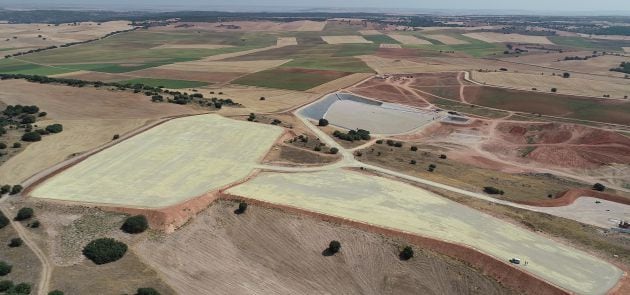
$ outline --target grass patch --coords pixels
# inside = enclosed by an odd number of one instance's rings
[[[385,34],[380,34],[382,35],[364,35],[363,37],[367,40],[374,42],[376,44],[400,44],[400,42],[399,42]]]
[[[483,57],[492,55],[501,54],[505,49],[502,44],[489,43],[478,40],[461,35],[457,35],[457,37],[455,38],[468,42],[468,44],[449,45],[442,44],[426,45],[403,45],[403,47],[408,48],[418,48],[437,51],[449,51],[462,52],[469,55],[473,57]],[[431,42],[440,43],[439,41],[423,37]]]
[[[303,91],[342,77],[348,75],[348,73],[344,72],[320,70],[310,70],[282,67],[278,68],[254,73],[238,79],[232,82],[235,84],[272,88]]]
[[[67,73],[75,71],[75,70],[43,66],[24,62],[12,59],[5,59],[0,62],[0,73],[15,74],[38,75],[54,75]]]
[[[195,88],[204,86],[208,85],[208,83],[196,81],[178,80],[161,79],[143,78],[136,78],[138,79],[127,80],[119,82],[121,83],[142,84],[154,87],[158,87],[161,86],[167,88],[175,89],[190,88]]]

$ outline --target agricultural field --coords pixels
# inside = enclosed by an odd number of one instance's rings
[[[246,177],[281,133],[281,129],[273,126],[266,126],[232,120],[215,115],[200,115],[172,120],[157,126],[90,157],[43,183],[32,192],[32,197],[69,201],[156,208],[169,206],[204,194]],[[145,184],[141,185],[136,181],[142,175]],[[162,155],[176,155],[180,156],[167,158]],[[200,144],[204,144],[204,149],[198,149]],[[233,134],[242,134],[235,138]]]
[[[267,202],[306,209],[320,213],[368,223],[373,225],[401,230],[435,238],[471,246],[498,259],[506,260],[516,254],[528,261],[528,271],[565,288],[579,293],[601,293],[615,285],[622,272],[614,266],[588,254],[571,249],[566,246],[486,215],[438,196],[430,192],[391,180],[344,171],[324,171],[326,172],[287,174],[262,174],[247,183],[229,189],[228,193]],[[559,264],[572,269],[571,274],[555,271]]]
[[[504,43],[508,42],[523,43],[540,44],[553,45],[553,43],[547,38],[543,36],[531,36],[519,34],[504,34],[488,32],[483,33],[467,33],[463,35],[465,36],[479,40],[484,42],[493,43]]]

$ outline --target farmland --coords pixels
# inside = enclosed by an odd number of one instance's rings
[[[201,115],[192,117],[176,119],[160,125],[95,155],[52,178],[32,192],[33,197],[80,202],[122,205],[140,207],[164,207],[201,195],[247,176],[257,162],[281,133],[280,128],[245,123],[223,118],[216,115]],[[134,181],[141,174],[146,182],[143,186]],[[173,150],[181,155],[175,158],[163,158],[164,154],[174,155]],[[247,136],[235,138],[230,135],[236,133],[243,134],[247,131]],[[204,144],[205,150],[198,149],[199,144]],[[254,149],[248,142],[257,142]],[[173,165],[182,165],[183,170]],[[130,173],[125,177],[121,172]],[[197,175],[193,179],[190,175]]]

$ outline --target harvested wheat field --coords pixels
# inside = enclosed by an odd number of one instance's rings
[[[388,36],[403,44],[408,45],[431,45],[432,43],[426,40],[422,39],[416,37],[411,35],[393,34],[388,34]]]
[[[523,90],[533,90],[535,87],[538,91],[549,92],[551,88],[557,88],[559,93],[580,96],[584,96],[601,97],[606,94],[613,98],[623,98],[630,95],[630,87],[627,81],[619,79],[610,79],[605,81],[599,80],[593,80],[575,77],[567,78],[558,75],[556,76],[536,74],[511,73],[495,72],[472,72],[471,78],[475,81],[493,86],[505,87]]]
[[[467,33],[462,35],[485,42],[492,43],[521,43],[540,44],[553,45],[553,43],[547,38],[543,36],[531,36],[519,34],[508,34],[488,32],[482,32],[478,33]]]
[[[399,49],[403,47],[399,44],[390,44],[382,43],[381,45],[380,43],[380,48],[390,48]]]
[[[449,45],[454,45],[469,44],[469,42],[454,37],[449,35],[436,34],[433,34],[429,35],[424,35],[428,38],[436,40],[444,44]]]
[[[279,37],[277,40],[277,47],[291,46],[298,45],[298,41],[297,41],[296,37]]]
[[[117,119],[113,120],[101,119],[81,119],[79,120],[49,120],[38,122],[42,126],[55,123],[62,124],[64,129],[62,133],[44,137],[41,142],[32,143],[27,146],[26,149],[15,156],[10,158],[7,162],[0,166],[0,179],[7,183],[20,183],[36,173],[65,160],[73,156],[96,148],[111,141],[115,134],[123,135],[143,126],[147,120],[143,119]]]
[[[401,59],[385,58],[372,55],[367,55],[365,56],[360,56],[360,59],[365,62],[368,66],[376,71],[376,72],[381,74],[386,73],[397,73],[401,74],[406,73],[431,72],[436,72],[460,70],[463,66],[459,65],[453,65],[440,62],[422,61],[417,62],[405,59]]]
[[[329,44],[370,44],[374,42],[370,41],[367,40],[361,36],[353,35],[349,35],[345,36],[321,36],[322,40]]]
[[[291,60],[286,59],[282,60],[267,60],[245,61],[205,61],[205,60],[186,62],[177,63],[161,66],[155,69],[180,70],[178,71],[200,72],[247,73],[252,73],[261,71],[279,66],[290,61]]]
[[[613,265],[587,254],[521,228],[481,213],[468,207],[407,184],[379,177],[341,170],[311,173],[262,173],[252,180],[229,189],[227,193],[281,205],[295,207],[316,212],[416,234],[459,244],[468,245],[501,261],[507,261],[514,256],[529,262],[523,270],[563,288],[581,294],[603,294],[616,285],[623,272]]]
[[[76,119],[129,119],[158,118],[188,114],[197,112],[188,107],[172,104],[160,104],[152,103],[148,97],[142,94],[134,94],[130,92],[124,92],[86,87],[81,88],[58,85],[32,83],[21,80],[5,80],[0,82],[0,88],[4,90],[0,94],[0,101],[10,105],[18,104],[27,105],[36,105],[43,111],[47,112],[48,118],[61,120]]]
[[[359,32],[361,35],[368,36],[382,35],[384,33],[382,33],[377,30],[359,30]]]
[[[162,277],[180,294],[327,294],[331,293],[348,294],[509,294],[513,292],[460,262],[420,249],[415,249],[415,257],[408,261],[399,261],[398,249],[406,244],[386,239],[376,234],[368,233],[350,227],[331,224],[314,218],[297,216],[274,209],[268,209],[257,206],[249,206],[245,214],[237,215],[233,213],[236,203],[220,200],[173,234],[154,240],[143,241],[134,248],[140,256],[154,268],[160,270]],[[326,257],[321,254],[332,238],[342,242],[342,251],[334,256]]]
[[[173,205],[204,194],[244,178],[251,172],[282,132],[280,127],[233,120],[216,115],[199,115],[172,120],[155,127],[100,152],[56,175],[34,189],[31,194],[33,197],[68,201],[118,205],[147,208],[158,208]]]
[[[215,97],[225,99],[230,98],[236,100],[245,107],[243,108],[226,108],[221,110],[221,114],[231,114],[240,113],[240,114],[276,112],[282,111],[304,104],[314,99],[319,95],[304,92],[288,90],[265,88],[250,86],[229,85],[214,88],[210,87],[203,88],[198,90],[206,97]],[[261,100],[261,96],[266,99]],[[221,92],[224,94],[217,94]]]

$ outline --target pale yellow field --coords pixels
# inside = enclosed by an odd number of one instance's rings
[[[399,44],[388,44],[382,43],[381,45],[380,43],[380,48],[401,48],[403,47]]]
[[[56,25],[33,23],[35,24],[0,24],[0,40],[2,43],[2,48],[39,48],[94,39],[115,31],[131,29],[128,21],[112,21],[99,24],[92,22],[82,22],[77,25],[65,24]]]
[[[277,40],[277,47],[281,47],[288,46],[298,45],[298,43],[296,37],[279,37]]]
[[[373,43],[374,42],[370,41],[367,40],[361,36],[351,35],[347,35],[349,36],[321,36],[322,40],[329,44],[352,44],[356,43],[367,44]]]
[[[34,197],[69,201],[154,208],[173,205],[222,187],[246,177],[261,158],[265,154],[282,132],[280,127],[233,120],[216,115],[201,115],[172,120],[133,137],[94,155],[53,177],[34,189],[30,195]]]
[[[165,44],[163,45],[158,46],[151,48],[154,49],[216,49],[234,47],[230,45],[210,44]]]
[[[266,60],[244,61],[220,61],[201,60],[197,61],[183,62],[171,64],[158,67],[160,69],[178,70],[185,71],[207,72],[242,73],[252,73],[265,70],[271,68],[277,67],[291,60]]]
[[[455,243],[467,245],[505,262],[516,256],[529,264],[519,267],[554,284],[580,294],[604,294],[616,284],[623,274],[621,270],[611,264],[560,243],[436,195],[430,192],[399,182],[375,176],[370,176],[343,170],[332,170],[323,172],[307,173],[264,173],[245,183],[229,189],[228,193],[272,203],[286,205],[344,218],[430,237]]]
[[[482,32],[480,33],[468,33],[464,34],[465,36],[489,43],[497,43],[508,42],[521,43],[542,44],[553,45],[553,43],[547,38],[543,36],[530,36],[519,34],[507,34],[488,32]]]
[[[46,136],[43,137],[42,141],[29,144],[25,150],[10,159],[0,167],[0,178],[6,183],[16,184],[20,183],[29,177],[45,169],[65,160],[72,154],[85,152],[107,143],[112,140],[113,135],[117,134],[121,135],[136,129],[145,124],[146,120],[141,119],[107,120],[93,119],[95,120],[55,120],[43,121],[37,124],[46,125],[56,123],[62,124],[64,129],[62,133]]]
[[[455,38],[451,36],[447,35],[435,34],[431,34],[433,35],[426,35],[427,38],[434,39],[448,45],[468,44],[469,42]]]
[[[234,85],[227,85],[229,86],[215,88],[211,87],[200,89],[200,93],[204,94],[205,97],[231,98],[236,100],[243,105],[246,109],[238,108],[225,108],[220,111],[224,114],[248,114],[252,112],[257,113],[277,112],[289,109],[294,106],[300,105],[310,101],[316,99],[316,95],[310,93],[288,90],[265,88],[254,87]],[[265,97],[264,101],[259,100],[261,97]],[[216,94],[223,91],[223,95]],[[215,94],[210,94],[211,90]]]
[[[320,85],[310,89],[305,92],[321,95],[325,94],[345,88],[353,85],[374,75],[370,73],[355,73]]]
[[[359,33],[362,35],[368,36],[375,35],[382,35],[382,33],[376,30],[359,30]]]
[[[388,36],[403,44],[418,45],[431,45],[432,43],[426,40],[422,39],[416,37],[411,35],[393,34],[389,34]]]
[[[472,71],[472,80],[491,85],[527,90],[531,90],[536,87],[539,91],[544,91],[548,92],[551,88],[557,88],[559,93],[587,96],[601,97],[605,94],[609,95],[613,98],[624,98],[624,96],[630,96],[630,84],[621,79],[610,79],[606,81],[588,79],[573,77],[567,79],[557,76],[534,74],[491,72],[490,73]],[[617,80],[619,83],[612,83]]]
[[[463,66],[439,63],[423,63],[402,59],[394,59],[378,57],[379,56],[366,55],[368,56],[360,56],[361,61],[362,60],[370,67],[380,74],[387,73],[412,73],[429,72],[452,71],[461,69]]]

